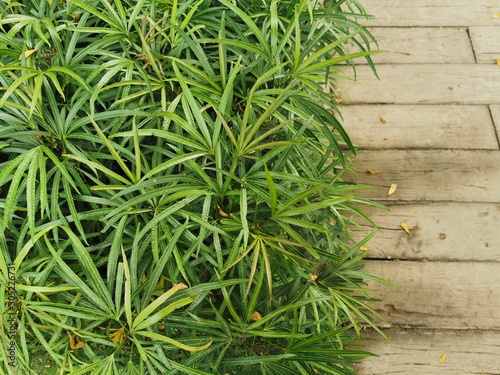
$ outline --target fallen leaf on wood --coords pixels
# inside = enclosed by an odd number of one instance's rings
[[[389,196],[395,193],[397,189],[397,185],[396,183],[392,183],[388,191],[387,196]]]
[[[262,318],[261,314],[257,311],[254,311],[251,315],[251,319],[254,321],[258,321],[262,319]]]
[[[368,251],[368,248],[363,246],[362,245],[359,249],[359,250],[364,251]]]
[[[500,59],[496,59],[496,65],[499,65],[500,67]]]
[[[379,174],[379,171],[374,169],[369,169],[368,168],[367,173],[374,175]]]
[[[439,359],[439,363],[443,363],[446,359],[446,354],[443,354]]]
[[[344,101],[340,98],[335,98],[335,100],[334,98],[335,102],[339,104],[343,102]]]
[[[496,13],[492,15],[491,18],[500,18],[500,13]]]
[[[403,230],[408,234],[410,234],[410,231],[408,226],[407,223],[403,222],[401,222],[400,225]]]
[[[494,7],[493,5],[487,5],[486,8],[490,9]]]
[[[384,118],[380,117],[380,121],[382,124],[386,124],[386,122],[387,122]]]

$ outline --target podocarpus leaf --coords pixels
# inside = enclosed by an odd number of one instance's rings
[[[56,261],[61,270],[61,275],[73,285],[77,287],[88,299],[91,304],[99,308],[104,313],[111,317],[115,315],[112,308],[113,304],[109,294],[105,287],[104,283],[100,277],[98,272],[82,244],[79,241],[72,233],[65,229],[65,233],[71,233],[72,240],[74,241],[75,251],[79,256],[82,261],[82,268],[89,272],[88,279],[84,280],[75,273],[70,268],[56,251],[50,242],[46,238],[45,243],[48,249]]]
[[[146,328],[162,319],[167,315],[176,309],[186,305],[194,301],[194,297],[187,297],[181,300],[177,301],[162,309],[157,315],[151,315],[157,308],[178,291],[187,288],[187,286],[183,284],[177,284],[156,299],[142,310],[133,321],[131,328],[133,330],[142,329]]]
[[[155,267],[148,276],[146,282],[147,284],[145,289],[141,307],[141,311],[145,311],[146,307],[153,296],[153,294],[161,276],[166,266],[167,261],[171,258],[172,252],[175,246],[177,246],[177,242],[182,234],[187,227],[189,220],[187,220],[184,224],[178,228],[170,239],[166,248],[162,250],[161,258],[155,263]]]
[[[36,160],[36,156],[39,150],[36,147],[29,152],[18,156],[19,163],[15,172],[11,179],[9,188],[7,193],[7,197],[4,204],[4,209],[2,230],[5,230],[8,226],[12,216],[14,209],[15,204],[20,192],[18,190],[23,176],[26,170],[32,161],[32,160]],[[34,199],[33,195],[31,198]],[[34,194],[34,190],[32,193]]]
[[[182,343],[169,337],[148,331],[138,331],[137,334],[140,335],[151,338],[151,339],[162,342],[162,341],[184,350],[191,352],[195,352],[205,350],[210,346],[212,342],[210,341],[204,345],[197,347],[193,347]]]

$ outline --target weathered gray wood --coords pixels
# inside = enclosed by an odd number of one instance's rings
[[[459,375],[474,374],[500,374],[500,332],[490,331],[439,331],[417,330],[386,330],[386,334],[390,340],[389,342],[372,331],[364,332],[366,339],[360,348],[377,353],[380,357],[372,357],[365,359],[359,367],[359,375],[419,374],[432,375],[455,374]],[[446,359],[440,363],[442,354],[446,354]]]
[[[357,66],[357,82],[351,82],[343,80],[338,81],[347,92],[342,92],[342,99],[348,103],[360,103],[411,104],[500,104],[499,84],[500,80],[500,68],[496,65],[470,64],[417,64],[413,65],[378,65],[377,70],[381,79],[379,81],[368,66]],[[352,78],[352,72],[346,68],[346,75]]]
[[[368,1],[363,3],[368,13],[376,16],[376,19],[367,21],[365,24],[375,26],[461,26],[484,25],[499,25],[499,19],[490,17],[494,14],[500,11],[500,4],[496,1],[462,0],[442,0],[438,2],[435,0],[379,0],[375,1]],[[497,6],[490,9],[486,7],[489,3]]]
[[[499,140],[500,142],[500,106],[498,105],[494,105],[490,106],[491,113],[496,130],[497,134],[497,140]]]
[[[385,64],[389,63],[396,64],[407,63],[411,64],[432,63],[474,63],[475,61],[471,45],[466,28],[394,28],[389,27],[385,28],[371,28],[369,29],[379,43],[379,49],[388,51],[371,57],[376,64]],[[363,58],[356,61],[361,64],[367,63]]]
[[[469,30],[477,62],[480,63],[495,63],[497,59],[500,59],[500,24],[497,26],[485,26],[471,27]],[[500,6],[498,10],[500,11]]]
[[[359,145],[362,149],[377,148],[402,148],[406,149],[417,148],[443,148],[484,149],[498,149],[498,144],[496,140],[495,131],[489,110],[487,106],[463,105],[459,106],[453,105],[345,105],[341,110],[344,121],[342,122],[353,142]],[[475,142],[470,142],[472,136]]]
[[[343,177],[347,180],[374,186],[374,188],[359,191],[360,195],[377,200],[402,201],[453,201],[476,202],[500,202],[500,152],[449,150],[426,150],[422,151],[414,150],[410,151],[400,150],[372,150],[358,152],[358,156],[354,158],[352,168],[356,175],[347,174]],[[396,191],[392,196],[387,196],[389,188],[394,183],[399,184]],[[366,172],[372,169],[379,171],[375,176]]]
[[[388,206],[391,211],[386,211],[372,207],[364,207],[365,213],[378,225],[380,229],[366,246],[370,250],[369,257],[374,258],[421,260],[494,261],[500,262],[500,203],[493,204],[461,203],[434,203],[401,205],[395,204]],[[353,237],[360,240],[367,236],[371,231],[366,227],[353,227]],[[401,227],[401,222],[406,223],[411,231],[409,235]]]
[[[500,288],[498,287],[500,279],[500,263],[442,262],[382,261],[366,261],[365,272],[375,275],[393,282],[397,286],[391,286],[373,282],[369,282],[369,288],[373,289],[371,296],[383,300],[379,302],[373,302],[369,304],[379,311],[386,321],[381,325],[396,327],[410,327],[456,329],[500,329]]]

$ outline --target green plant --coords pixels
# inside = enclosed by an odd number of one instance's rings
[[[0,1],[0,283],[7,286],[13,276],[17,301],[2,306],[2,329],[7,333],[15,320],[15,367],[9,361],[9,339],[2,335],[2,373],[18,370],[21,374],[351,374],[350,364],[370,354],[344,348],[358,338],[363,324],[374,325],[363,280],[371,276],[362,273],[360,245],[351,240],[346,226],[358,219],[371,223],[358,207],[370,203],[354,197],[356,186],[340,180],[355,149],[335,115],[338,111],[333,93],[339,72],[360,56],[370,61],[372,36],[355,21],[367,15],[356,0],[317,1],[307,0],[274,1],[126,0]],[[12,286],[0,292],[5,301],[12,292]]]

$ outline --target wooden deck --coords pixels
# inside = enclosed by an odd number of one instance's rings
[[[382,229],[367,245],[371,250],[366,270],[391,281],[395,287],[371,283],[372,295],[383,300],[374,305],[387,321],[381,323],[390,342],[370,330],[365,333],[367,338],[362,347],[380,355],[363,361],[359,368],[359,374],[447,375],[452,374],[500,374],[500,67],[496,62],[500,55],[500,0],[378,0],[364,2],[367,11],[378,18],[364,22],[378,39],[380,48],[391,52],[375,56],[381,81],[375,78],[366,64],[358,67],[358,82],[342,82],[345,89],[343,114],[345,127],[355,143],[361,147],[349,179],[375,186],[361,194],[387,205],[391,211],[371,209],[367,212]],[[367,233],[368,228],[359,227],[356,231],[360,238]],[[389,186],[396,183],[397,191],[388,197]],[[407,223],[410,233],[406,233],[400,226],[401,222]],[[378,174],[367,173],[367,169],[378,170]]]

